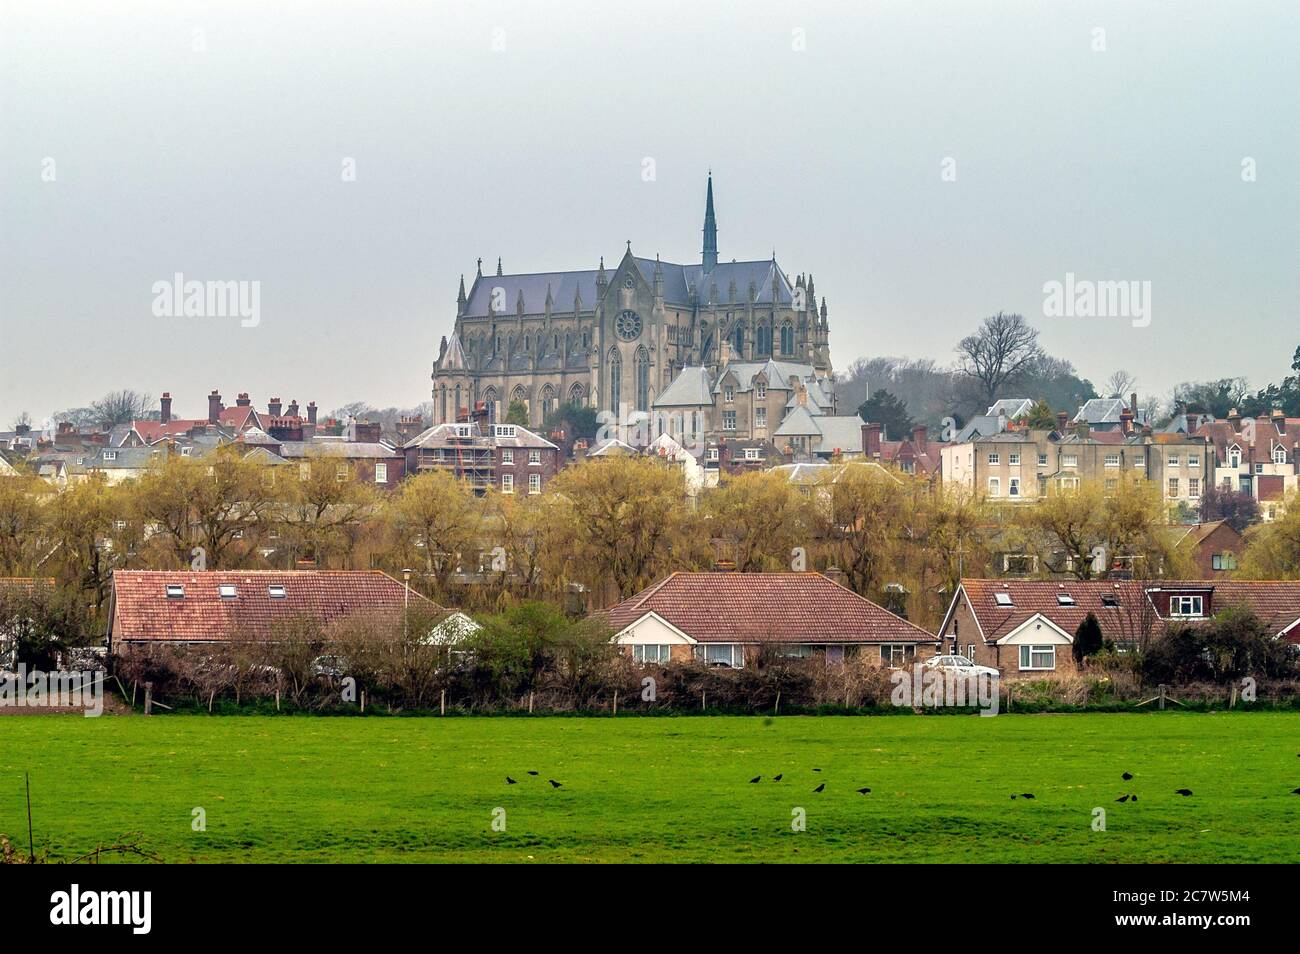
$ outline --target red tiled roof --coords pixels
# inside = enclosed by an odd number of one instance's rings
[[[397,618],[403,611],[406,594],[404,584],[378,571],[116,571],[113,575],[113,616],[110,635],[114,641],[216,641],[265,638],[272,635],[276,625],[300,618],[327,623],[362,612],[369,616]],[[412,590],[409,605],[437,613],[443,608]],[[168,585],[184,586],[184,597],[167,598]],[[219,588],[222,584],[235,585],[236,597],[222,598]],[[269,596],[270,586],[284,586],[284,597]]]
[[[1153,624],[1152,633],[1164,627],[1149,598],[1148,591],[1213,590],[1212,608],[1216,613],[1228,605],[1244,605],[1266,622],[1274,633],[1278,633],[1300,618],[1300,582],[1276,581],[1076,581],[963,579],[957,599],[964,593],[987,643],[998,640],[1035,615],[1040,613],[1072,636],[1090,612],[1098,619],[1105,638],[1121,642],[1135,640],[1146,625]],[[999,592],[1011,595],[1011,606],[998,605],[996,596]],[[1057,597],[1063,594],[1073,599],[1073,605],[1061,605]],[[1102,597],[1117,597],[1118,606],[1106,606]]]
[[[618,632],[651,611],[700,642],[792,642],[796,643],[937,642],[937,637],[817,573],[774,572],[768,573],[677,572],[605,612],[604,620]]]

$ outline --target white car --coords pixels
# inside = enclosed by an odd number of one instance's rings
[[[927,660],[923,663],[926,667],[943,671],[951,671],[963,676],[983,676],[996,677],[1000,675],[999,670],[991,667],[977,665],[967,657],[960,655],[940,655]]]

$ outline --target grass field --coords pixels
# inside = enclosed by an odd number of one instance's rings
[[[1295,862],[1300,856],[1300,748],[1300,713],[1197,714],[971,717],[409,718],[50,716],[0,718],[0,830],[26,845],[23,771],[31,771],[36,842],[66,859],[134,830],[167,861],[238,862],[420,861],[577,862],[666,861]],[[1093,807],[1106,809],[1106,832],[1092,831]],[[207,831],[192,831],[192,809],[206,811]],[[806,810],[806,831],[791,831],[794,808]],[[505,808],[506,831],[491,830],[495,808]],[[1139,795],[1138,804],[1113,801],[1128,791]]]

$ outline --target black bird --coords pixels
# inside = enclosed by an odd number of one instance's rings
[[[870,793],[871,791],[870,787],[866,787],[855,790],[860,794],[864,795]]]
[[[783,778],[783,773],[779,774],[778,774],[773,777],[773,781],[779,781]]]
[[[1132,780],[1134,776],[1128,772],[1124,772],[1122,775],[1122,779],[1126,781]]]
[[[814,793],[819,793],[823,791],[825,787],[825,783],[821,783],[814,789]]]
[[[549,784],[554,788],[557,789],[561,787],[562,783],[559,782],[552,779],[548,779]]]
[[[1021,793],[1020,797],[1026,799],[1033,799],[1035,798],[1034,794],[1030,793]]]
[[[756,776],[750,780],[750,783],[757,783],[761,780],[761,776]]]
[[[1129,800],[1130,796],[1126,794],[1116,799],[1115,801],[1120,803],[1124,803]]]
[[[506,778],[507,783],[511,785],[517,784],[516,780],[515,780],[507,775]]]
[[[1292,794],[1300,795],[1300,788],[1298,788],[1294,790],[1293,789]]]
[[[1194,793],[1190,790],[1185,788],[1176,790],[1176,794],[1186,797],[1190,796]]]
[[[820,772],[823,770],[820,768],[813,768],[812,770],[815,772]]]
[[[1138,797],[1135,793],[1131,796],[1131,800],[1135,803],[1138,801]]]
[[[526,773],[532,776],[536,776],[539,775],[539,772],[531,770],[530,770]]]

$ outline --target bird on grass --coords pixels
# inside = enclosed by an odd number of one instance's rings
[[[530,770],[526,773],[532,776],[536,776],[539,775],[539,771],[536,771]]]
[[[866,787],[855,790],[860,794],[864,795],[870,793],[871,791],[870,787]]]
[[[1300,795],[1300,788],[1299,788],[1292,790],[1292,794]]]
[[[1124,772],[1121,777],[1124,781],[1132,780],[1134,776],[1128,772]]]
[[[549,784],[554,788],[557,789],[561,787],[562,783],[559,782],[552,779],[548,779]]]
[[[1030,793],[1022,793],[1018,796],[1014,794],[1010,796],[1013,800],[1018,797],[1025,799],[1033,799],[1035,798],[1034,794]]]
[[[761,780],[761,775],[750,779],[750,784],[757,783]]]
[[[821,783],[814,789],[814,793],[819,793],[823,791],[825,787],[825,783]]]
[[[820,772],[823,770],[820,768],[813,768],[812,770],[815,772]]]
[[[1191,796],[1194,793],[1190,790],[1184,788],[1182,789],[1175,790],[1175,793],[1185,797]]]
[[[1130,795],[1126,794],[1116,799],[1115,801],[1120,803],[1124,803],[1130,800]]]
[[[507,775],[506,778],[506,782],[511,785],[517,784],[516,780]]]
[[[773,781],[778,781],[778,783],[783,777],[783,773],[779,773],[781,774],[778,774],[773,777]]]

